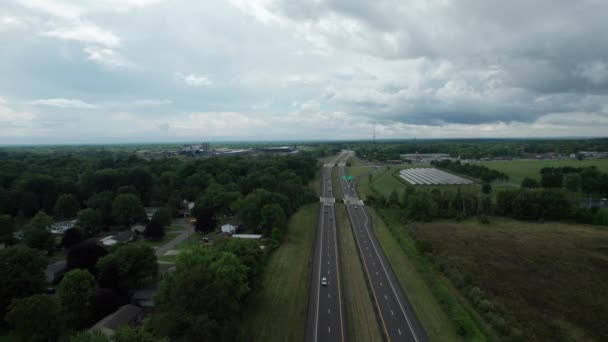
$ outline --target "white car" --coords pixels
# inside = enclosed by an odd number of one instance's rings
[[[323,277],[321,281],[321,285],[324,286],[328,285],[327,284],[327,278],[325,277]]]

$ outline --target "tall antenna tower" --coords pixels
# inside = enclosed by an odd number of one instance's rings
[[[375,132],[376,126],[374,123],[373,130],[373,146],[375,150],[376,144],[376,134]]]

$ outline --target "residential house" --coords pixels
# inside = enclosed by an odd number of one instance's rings
[[[131,242],[134,240],[135,234],[134,232],[130,230],[126,230],[113,235],[108,236],[100,240],[99,241],[105,246],[111,246],[115,244],[120,242],[125,243]]]
[[[141,308],[131,304],[127,304],[119,308],[118,310],[102,319],[89,329],[92,331],[98,331],[110,338],[118,328],[124,325],[135,326],[139,325],[143,320],[144,314]]]
[[[52,224],[52,225],[47,228],[52,234],[62,234],[69,229],[74,228],[76,224],[76,220],[74,219],[72,220],[60,221]]]

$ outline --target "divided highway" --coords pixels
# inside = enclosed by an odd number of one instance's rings
[[[316,238],[312,271],[312,283],[310,289],[306,334],[306,341],[316,342],[347,341],[344,313],[344,301],[342,294],[340,267],[335,218],[335,200],[332,190],[332,167],[348,155],[344,152],[334,160],[323,166],[321,182],[321,203]]]
[[[402,341],[425,342],[429,339],[415,314],[391,268],[371,227],[371,218],[365,207],[358,197],[354,182],[343,179],[346,175],[345,162],[338,163],[338,172],[345,199],[345,203],[358,250],[366,276],[373,300],[384,336],[387,341]]]

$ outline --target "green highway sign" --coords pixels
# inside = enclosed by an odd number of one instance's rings
[[[341,177],[345,180],[352,180],[355,178],[352,176],[343,176]]]

